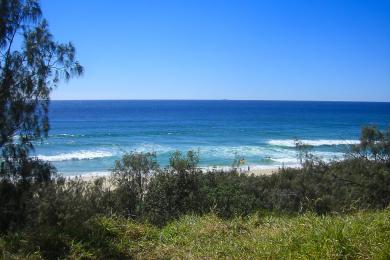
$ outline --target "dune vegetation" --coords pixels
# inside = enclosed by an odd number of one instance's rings
[[[198,154],[190,151],[186,154],[178,152],[172,154],[169,167],[160,168],[153,153],[127,153],[115,165],[109,178],[98,178],[88,182],[82,178],[66,179],[56,175],[53,168],[48,168],[46,163],[42,164],[52,177],[15,181],[3,178],[0,186],[1,202],[0,206],[1,239],[0,247],[3,258],[42,258],[46,259],[61,258],[201,258],[205,257],[218,258],[230,257],[237,258],[362,258],[387,259],[390,255],[390,187],[389,132],[382,132],[373,126],[362,129],[361,140],[342,161],[324,162],[312,155],[305,144],[297,143],[298,159],[302,164],[302,168],[283,168],[271,175],[258,176],[239,173],[235,168],[230,171],[203,171],[196,166],[199,160]],[[33,167],[34,172],[46,173]]]
[[[116,258],[162,259],[169,258],[224,258],[247,259],[259,258],[316,259],[388,259],[390,255],[390,209],[378,211],[361,212],[345,215],[320,216],[312,213],[292,216],[260,213],[242,217],[236,217],[228,220],[223,219],[212,213],[203,216],[187,215],[160,228],[147,224],[121,217],[96,216],[81,225],[76,236],[71,236],[65,232],[53,233],[42,231],[38,233],[14,233],[0,239],[0,248],[3,259],[29,259],[52,258],[59,256],[58,253],[66,251],[62,257],[75,259]]]

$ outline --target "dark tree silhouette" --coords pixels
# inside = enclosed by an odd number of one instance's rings
[[[37,0],[0,0],[0,128],[0,140],[1,158],[0,178],[15,181],[22,179],[31,178],[31,171],[24,171],[26,164],[30,167],[33,159],[29,158],[29,153],[33,148],[33,141],[47,137],[49,127],[48,110],[51,92],[57,85],[60,80],[68,80],[73,76],[83,74],[83,68],[75,59],[75,47],[70,43],[63,44],[55,41],[48,29],[48,22],[42,18],[41,10]]]

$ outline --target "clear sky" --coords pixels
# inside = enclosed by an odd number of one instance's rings
[[[249,99],[272,100],[329,100],[390,101],[390,1],[364,0],[322,0],[249,1],[243,0],[198,0],[156,1],[142,0],[138,1],[126,0],[69,0],[65,1],[41,0],[44,16],[48,19],[52,33],[58,41],[71,41],[76,45],[78,59],[85,68],[85,76],[60,85],[53,93],[53,99]]]

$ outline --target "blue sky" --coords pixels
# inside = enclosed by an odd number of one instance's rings
[[[52,33],[58,41],[71,41],[75,44],[78,58],[85,68],[85,76],[63,84],[53,92],[52,99],[249,99],[272,100],[321,100],[390,101],[390,1],[360,0],[347,1],[341,0],[272,1],[218,0],[139,1],[73,0],[61,1],[41,0],[44,16],[48,19]]]

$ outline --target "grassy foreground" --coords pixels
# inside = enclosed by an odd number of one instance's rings
[[[256,214],[243,218],[237,217],[230,220],[222,220],[212,213],[201,217],[195,216],[186,216],[161,228],[145,224],[141,224],[128,219],[112,217],[102,217],[94,218],[87,222],[84,227],[80,228],[77,235],[73,236],[66,234],[53,234],[52,239],[62,241],[51,241],[47,231],[44,239],[38,234],[20,234],[9,236],[3,236],[0,241],[0,252],[4,259],[46,258],[50,257],[50,253],[41,249],[42,244],[47,240],[70,248],[68,258],[142,258],[227,258],[245,259],[254,258],[289,258],[300,259],[317,258],[338,259],[342,258],[359,259],[390,259],[390,209],[380,211],[360,212],[350,215],[320,216],[309,213],[292,217]]]

